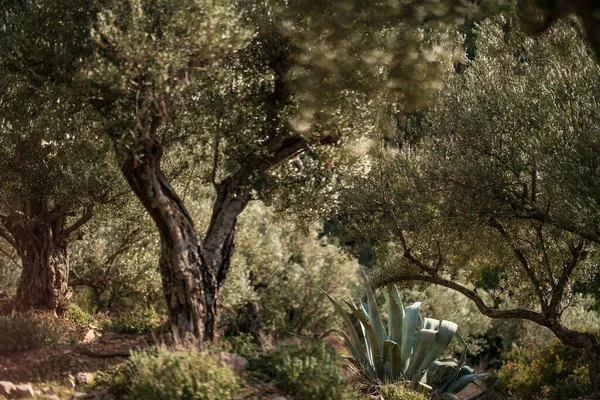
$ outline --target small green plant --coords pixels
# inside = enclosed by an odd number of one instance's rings
[[[0,316],[0,331],[2,335],[0,342],[0,354],[9,354],[27,350],[39,348],[45,346],[70,343],[77,339],[69,331],[67,326],[59,321],[50,321],[28,313],[15,313],[12,315],[4,316]]]
[[[148,333],[162,326],[163,320],[159,314],[152,308],[147,309],[138,309],[126,314],[122,314],[118,315],[107,324],[106,330],[120,334],[139,334]]]
[[[278,345],[273,348],[262,353],[255,359],[250,360],[250,368],[260,371],[271,377],[277,387],[299,399],[313,400],[344,400],[357,399],[358,395],[350,390],[348,383],[343,370],[343,362],[338,357],[335,351],[321,342],[307,341],[289,341]]]
[[[92,315],[85,311],[75,303],[70,303],[67,311],[65,314],[65,318],[73,322],[78,325],[85,325],[96,324],[96,320]]]
[[[237,377],[227,366],[221,364],[215,356],[207,352],[182,348],[171,349],[161,346],[148,351],[133,352],[128,361],[123,365],[113,369],[99,379],[98,386],[107,386],[110,392],[117,397],[126,400],[144,400],[148,399],[163,400],[211,400],[232,399],[238,394],[239,388]]]
[[[379,394],[386,400],[429,400],[429,398],[422,393],[418,392],[404,384],[400,383],[395,383],[393,384],[382,385],[379,390]]]
[[[240,334],[240,335],[225,337],[222,346],[222,350],[226,352],[234,353],[248,359],[253,359],[257,358],[261,350],[260,346],[254,342],[254,337],[249,334]]]
[[[372,379],[381,382],[396,382],[404,379],[412,382],[415,387],[419,386],[434,393],[447,396],[456,394],[476,380],[490,374],[474,374],[473,369],[465,365],[466,353],[466,345],[457,332],[458,326],[452,322],[420,317],[419,311],[421,303],[419,302],[405,308],[396,287],[392,285],[384,289],[387,306],[388,318],[387,331],[384,325],[371,286],[367,284],[367,304],[361,300],[359,307],[351,301],[344,301],[358,322],[362,335],[358,333],[353,321],[341,305],[328,295],[329,299],[345,321],[347,333],[339,328],[333,330],[344,338],[353,358],[348,359],[358,368],[365,371]],[[460,359],[450,357],[440,358],[447,350],[449,344],[455,336],[461,341],[465,348]],[[479,394],[471,399],[480,398]]]

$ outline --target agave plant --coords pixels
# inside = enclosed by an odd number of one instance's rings
[[[417,302],[405,308],[401,300],[398,290],[394,285],[384,288],[388,317],[387,330],[385,330],[372,288],[367,284],[367,303],[361,300],[358,307],[352,300],[344,301],[358,321],[361,329],[361,335],[357,330],[350,316],[339,303],[326,293],[327,296],[344,320],[348,332],[338,328],[332,329],[344,338],[352,356],[347,358],[357,367],[364,370],[372,377],[381,381],[392,382],[403,379],[409,380],[427,390],[443,393],[445,397],[459,399],[457,393],[476,380],[490,374],[474,374],[472,368],[465,365],[466,352],[466,343],[457,332],[458,326],[453,322],[422,317],[419,313],[421,303]],[[440,358],[447,350],[449,344],[455,336],[465,347],[460,358]],[[483,397],[482,393],[468,399],[473,400]]]

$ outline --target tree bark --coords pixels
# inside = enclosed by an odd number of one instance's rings
[[[229,272],[231,261],[235,248],[235,235],[238,215],[245,209],[251,197],[248,193],[240,194],[241,184],[232,178],[228,178],[216,185],[217,197],[213,206],[213,211],[210,223],[204,242],[204,249],[207,262],[210,267],[211,273],[204,282],[206,308],[205,326],[207,339],[213,341],[216,337],[217,309],[221,291]]]
[[[171,323],[184,336],[193,336],[201,341],[206,339],[204,324],[207,308],[203,283],[212,281],[212,275],[204,258],[203,250],[191,217],[161,170],[162,147],[155,141],[149,141],[142,149],[135,152],[117,147],[116,152],[122,172],[133,190],[153,219],[160,234],[161,246],[159,264],[164,293]]]
[[[55,237],[51,228],[45,225],[41,225],[16,237],[17,250],[22,261],[22,271],[17,290],[15,308],[19,311],[26,311],[34,309],[40,309],[54,311],[57,315],[61,316],[66,312],[71,294],[71,290],[68,285],[69,263],[66,243]]]

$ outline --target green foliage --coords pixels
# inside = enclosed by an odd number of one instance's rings
[[[68,327],[59,320],[51,320],[43,318],[27,313],[14,313],[13,315],[5,316],[0,316],[0,332],[2,332],[2,340],[0,340],[0,355],[4,355],[17,352],[34,349],[46,346],[71,343],[76,342],[76,336],[71,334]]]
[[[405,384],[399,383],[392,384],[385,384],[381,386],[378,390],[380,394],[384,400],[427,400],[430,398],[423,394],[412,389]]]
[[[319,238],[319,226],[314,226],[307,232],[298,232],[298,228],[276,216],[273,209],[255,201],[240,217],[236,235],[236,252],[233,258],[229,277],[224,287],[222,299],[223,309],[222,322],[232,331],[243,322],[245,304],[249,301],[256,302],[260,311],[262,328],[265,332],[280,335],[298,334],[317,335],[336,325],[337,316],[332,306],[327,302],[321,288],[337,296],[345,295],[357,288],[359,267],[357,263],[341,254],[339,247],[325,237]]]
[[[68,308],[65,314],[65,318],[79,325],[84,325],[95,324],[96,322],[95,318],[90,314],[74,303],[70,303]]]
[[[234,373],[226,366],[220,364],[216,357],[206,352],[202,352],[192,349],[168,349],[164,347],[158,347],[153,350],[134,352],[125,364],[111,371],[101,379],[99,385],[108,387],[110,392],[122,399],[129,400],[144,400],[148,399],[167,400],[217,400],[233,398],[239,392],[238,380]]]
[[[106,328],[108,330],[120,334],[136,334],[149,333],[158,328],[159,328],[164,321],[154,308],[139,308],[127,313],[118,314],[115,318],[111,319]]]
[[[299,399],[314,400],[346,400],[355,399],[359,397],[349,389],[347,380],[344,375],[342,362],[333,349],[321,342],[292,340],[278,345],[260,354],[257,358],[250,360],[250,367],[260,371],[272,378],[276,386]]]
[[[476,380],[490,374],[474,374],[473,369],[465,365],[466,351],[466,344],[457,333],[458,326],[452,322],[420,317],[420,302],[404,308],[399,292],[395,286],[386,287],[384,292],[386,299],[388,314],[387,330],[383,324],[372,288],[367,284],[367,303],[362,301],[358,307],[351,301],[344,301],[351,310],[351,315],[358,320],[362,335],[358,334],[353,322],[345,311],[332,297],[328,296],[332,303],[343,317],[346,324],[347,333],[339,329],[333,330],[343,336],[353,356],[353,365],[367,372],[373,380],[394,382],[404,378],[419,386],[445,394],[456,394]],[[456,334],[465,347],[460,359],[441,357]]]
[[[561,344],[557,339],[551,344],[543,345],[529,344],[513,350],[506,355],[501,369],[498,374],[501,380],[501,384],[497,391],[495,398],[511,398],[545,400],[566,400],[578,398],[591,392],[591,387],[587,365],[587,361],[582,350]],[[595,337],[600,337],[597,333]]]
[[[241,334],[224,338],[224,342],[222,343],[222,347],[223,351],[236,354],[248,359],[256,359],[261,351],[261,347],[256,343],[254,338],[252,335],[241,333]]]

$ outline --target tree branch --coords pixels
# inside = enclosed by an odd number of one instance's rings
[[[93,205],[85,205],[84,211],[81,217],[76,221],[69,227],[63,230],[60,235],[60,240],[66,240],[72,233],[78,229],[83,225],[90,220],[93,215]]]
[[[550,309],[556,312],[562,300],[566,286],[570,279],[572,273],[579,262],[581,258],[583,250],[584,242],[582,239],[577,246],[572,246],[571,251],[572,256],[570,262],[563,268],[561,276],[552,295],[550,303]]]
[[[377,281],[377,285],[381,287],[390,284],[398,282],[415,281],[422,281],[440,285],[454,290],[464,295],[472,301],[477,307],[481,313],[491,318],[498,319],[511,319],[516,318],[529,320],[544,326],[549,326],[550,322],[546,316],[540,313],[524,309],[496,309],[488,306],[475,291],[453,281],[436,276],[418,275],[398,275],[385,278]]]
[[[9,243],[12,247],[16,249],[17,245],[14,239],[10,233],[4,227],[0,225],[0,237],[1,237]],[[4,221],[6,217],[0,217],[0,220]]]
[[[489,226],[495,228],[506,241],[507,241],[513,252],[525,271],[530,282],[533,286],[540,302],[541,308],[547,307],[546,299],[540,283],[535,275],[522,251],[514,244],[514,240],[512,238],[500,223],[494,218],[490,218],[488,222]]]

